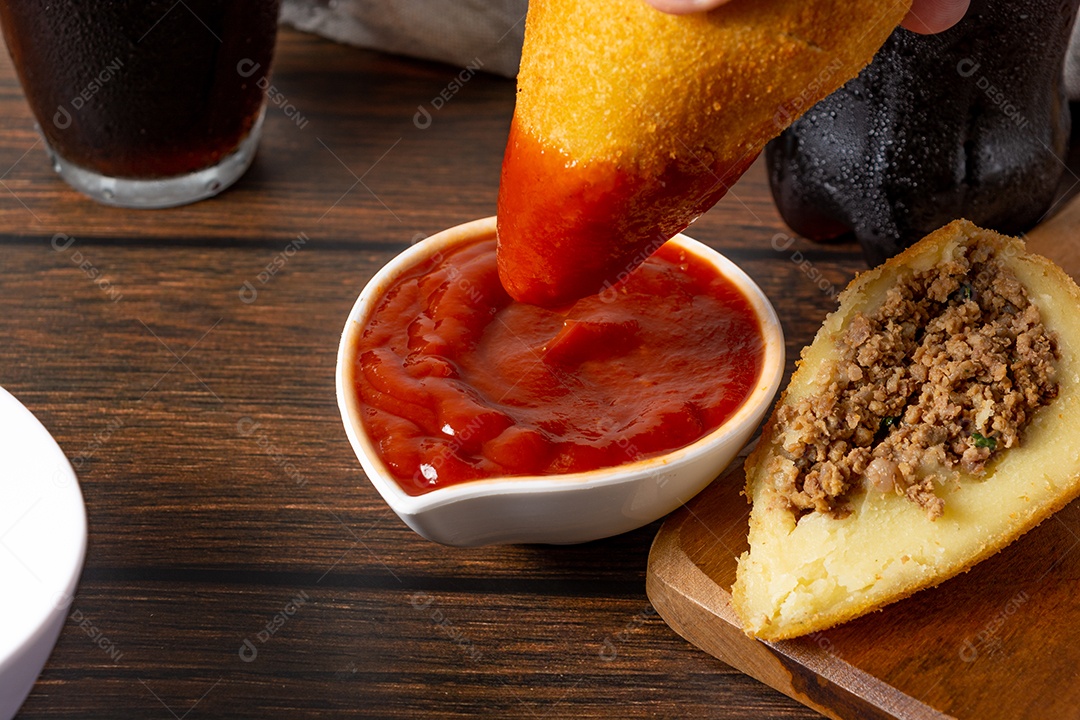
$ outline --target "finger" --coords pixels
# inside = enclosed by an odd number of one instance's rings
[[[673,14],[686,14],[710,10],[728,2],[730,0],[644,0],[649,4],[661,11]]]
[[[931,34],[944,31],[956,24],[964,15],[968,8],[969,0],[913,0],[911,9],[901,24],[904,28],[920,34]]]

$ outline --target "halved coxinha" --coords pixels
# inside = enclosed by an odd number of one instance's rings
[[[802,358],[747,464],[747,494],[752,502],[748,551],[740,559],[733,593],[735,608],[749,633],[765,639],[787,638],[827,628],[944,581],[997,552],[1080,494],[1080,311],[1080,289],[1057,265],[1026,252],[1022,242],[957,220],[877,268],[858,276],[841,295],[839,309],[829,316]]]

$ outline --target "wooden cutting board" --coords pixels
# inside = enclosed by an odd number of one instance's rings
[[[727,472],[664,523],[653,544],[648,562],[647,593],[656,610],[676,632],[703,650],[831,718],[955,718],[978,720],[1013,718],[1080,718],[1080,539],[1080,501],[1074,502],[999,554],[962,575],[870,615],[822,632],[789,641],[763,642],[745,636],[731,606],[730,588],[735,578],[736,558],[747,549],[749,505],[740,493],[745,483],[740,457]],[[1054,259],[1076,278],[1080,278],[1080,199],[1075,199],[1056,216],[1028,234],[1028,249]]]

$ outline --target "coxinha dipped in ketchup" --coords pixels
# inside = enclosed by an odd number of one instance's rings
[[[502,170],[498,207],[498,271],[504,287],[515,300],[555,308],[617,284],[669,239],[723,197],[768,142],[808,108],[858,74],[908,11],[910,0],[735,0],[707,13],[675,16],[656,11],[642,0],[530,0],[516,106]]]

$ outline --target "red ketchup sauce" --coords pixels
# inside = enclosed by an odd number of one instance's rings
[[[497,214],[501,279],[512,297],[520,301],[550,307],[559,307],[609,287],[651,255],[661,245],[714,205],[756,159],[755,151],[725,158],[702,152],[699,157],[712,159],[707,165],[695,155],[691,162],[670,158],[664,166],[644,172],[632,162],[576,162],[524,130],[514,121],[511,128],[500,177]]]
[[[494,239],[483,239],[441,252],[403,273],[383,295],[357,342],[355,385],[360,401],[362,422],[402,489],[411,496],[470,480],[498,476],[550,475],[617,466],[686,446],[714,430],[737,410],[756,386],[763,367],[764,343],[762,329],[746,296],[709,264],[669,242],[620,283],[599,295],[586,296],[562,313],[511,300],[498,278]]]

